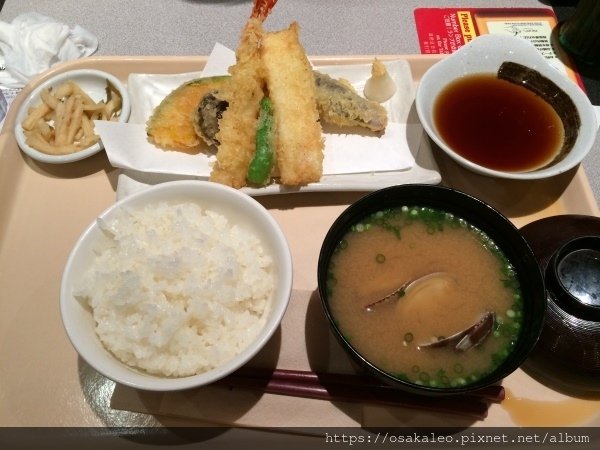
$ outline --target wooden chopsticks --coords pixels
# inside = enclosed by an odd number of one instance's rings
[[[483,419],[487,416],[488,407],[490,402],[499,403],[504,399],[504,390],[502,386],[490,386],[468,394],[449,396],[430,396],[413,394],[396,389],[384,384],[373,377],[350,374],[317,373],[305,371],[278,369],[272,370],[243,368],[216,382],[220,385],[247,389],[260,390],[267,393],[317,399],[330,401],[355,402],[370,404],[388,405],[455,414]]]

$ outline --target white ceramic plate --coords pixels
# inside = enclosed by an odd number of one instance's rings
[[[416,162],[410,169],[404,170],[324,175],[319,182],[299,187],[290,187],[274,184],[259,188],[247,187],[241,191],[253,196],[301,192],[354,191],[371,191],[394,185],[411,183],[440,184],[441,178],[437,164],[432,155],[428,140],[419,136],[419,140],[408,146]],[[130,123],[144,124],[158,103],[170,92],[185,81],[202,76],[200,72],[184,74],[129,74],[128,87],[131,96],[132,110]],[[418,119],[412,110],[415,93],[409,62],[403,59],[385,62],[398,87],[396,95],[383,105],[388,108],[390,121],[418,125]],[[145,187],[171,180],[195,178],[188,174],[158,172],[137,166],[134,170],[124,169],[119,179],[118,196],[120,198]],[[362,92],[365,82],[371,75],[371,63],[366,64],[341,64],[333,66],[315,66],[315,68],[337,78],[343,78],[349,81],[358,92]],[[200,175],[196,179],[207,179],[208,175]]]
[[[55,87],[69,80],[73,80],[95,101],[106,99],[106,86],[107,80],[118,90],[123,100],[119,121],[127,123],[130,113],[130,99],[126,87],[112,74],[98,70],[86,69],[80,69],[61,73],[45,81],[36,87],[24,100],[17,114],[15,129],[15,136],[18,144],[22,151],[35,160],[46,163],[59,164],[77,161],[97,153],[103,149],[101,141],[85,149],[74,153],[63,155],[52,155],[41,152],[27,145],[25,135],[21,124],[26,117],[30,107],[35,106],[41,103],[40,95],[41,91],[49,87]]]
[[[523,39],[507,35],[491,34],[478,37],[453,54],[432,66],[423,76],[417,89],[416,98],[416,109],[425,131],[437,145],[458,163],[475,172],[486,175],[512,179],[538,179],[554,176],[569,170],[579,164],[592,147],[596,136],[598,125],[594,109],[585,93],[571,80],[561,73],[546,60],[533,45]],[[566,157],[560,161],[545,168],[528,172],[506,172],[494,170],[478,165],[464,158],[452,150],[437,133],[432,114],[434,103],[441,90],[455,79],[471,74],[482,73],[496,73],[502,63],[508,61],[512,61],[529,67],[537,71],[560,87],[563,91],[569,95],[577,107],[581,120],[579,135],[574,146]]]
[[[90,308],[77,300],[73,294],[74,288],[90,265],[95,254],[94,250],[105,237],[96,220],[88,226],[76,243],[68,258],[63,274],[60,291],[60,307],[63,324],[73,346],[84,360],[99,372],[118,383],[139,389],[158,391],[170,391],[191,388],[211,383],[233,372],[252,358],[269,340],[279,326],[288,304],[292,287],[292,257],[285,237],[279,226],[268,211],[257,201],[241,192],[220,184],[203,181],[178,181],[165,183],[144,190],[115,203],[101,214],[99,218],[108,219],[117,209],[125,207],[139,207],[163,201],[185,200],[199,204],[203,209],[207,208],[225,216],[231,225],[241,224],[258,236],[267,252],[271,255],[276,272],[275,288],[268,318],[261,332],[239,355],[215,369],[193,376],[174,378],[156,376],[131,368],[118,360],[104,348],[95,331],[95,322]]]

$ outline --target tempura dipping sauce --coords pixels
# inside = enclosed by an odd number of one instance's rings
[[[559,115],[549,103],[529,89],[514,83],[501,79],[492,73],[469,75],[452,82],[441,91],[434,105],[433,114],[434,123],[441,137],[456,153],[472,162],[490,169],[511,172],[526,172],[541,168],[551,163],[561,150],[564,138],[564,127]]]

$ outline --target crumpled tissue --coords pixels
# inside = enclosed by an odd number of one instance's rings
[[[98,40],[95,35],[78,25],[71,28],[39,13],[29,12],[18,16],[10,23],[0,21],[0,65],[3,69],[0,73],[0,86],[7,88],[23,88],[31,79],[57,63],[76,59],[94,54],[98,47]]]

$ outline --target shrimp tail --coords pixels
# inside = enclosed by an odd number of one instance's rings
[[[260,19],[258,20],[264,21],[271,11],[277,2],[277,0],[254,0],[254,4],[252,12],[250,17],[256,19]]]

